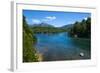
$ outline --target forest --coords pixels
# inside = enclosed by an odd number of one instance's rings
[[[89,16],[86,20],[84,19],[80,22],[76,21],[73,25],[74,26],[70,28],[69,33],[71,36],[83,38],[91,38],[91,18]]]

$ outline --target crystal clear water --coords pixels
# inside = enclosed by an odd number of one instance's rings
[[[37,36],[38,41],[36,45],[37,51],[42,54],[43,58],[43,61],[52,61],[67,60],[78,60],[85,59],[89,59],[91,58],[91,54],[90,50],[91,52],[90,47],[91,49],[90,45],[91,47],[90,42],[90,40],[88,39],[77,38],[73,38],[68,36],[68,33],[67,33],[63,32],[65,33],[50,34],[36,34],[36,38]],[[85,54],[82,56],[79,54],[81,53]]]

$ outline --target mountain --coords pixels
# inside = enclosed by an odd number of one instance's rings
[[[69,25],[65,25],[59,28],[65,29],[69,29],[73,27],[73,24],[67,24]]]
[[[36,27],[53,27],[55,26],[45,23],[41,23],[39,24],[34,24],[31,26]]]

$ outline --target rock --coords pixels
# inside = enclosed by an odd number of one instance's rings
[[[81,51],[80,56],[82,56],[83,58],[84,54],[83,51],[82,53]]]
[[[78,37],[75,33],[74,37],[77,38]]]

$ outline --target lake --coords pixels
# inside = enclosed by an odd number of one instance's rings
[[[91,41],[89,39],[75,38],[70,37],[67,32],[65,33],[64,31],[63,33],[51,34],[36,34],[36,36],[38,40],[36,45],[35,46],[38,52],[42,54],[43,58],[43,61],[53,61],[68,60],[75,60],[90,59],[91,57],[91,51],[90,47],[91,49],[91,43],[90,45]],[[80,53],[85,54],[82,56],[80,56]]]

